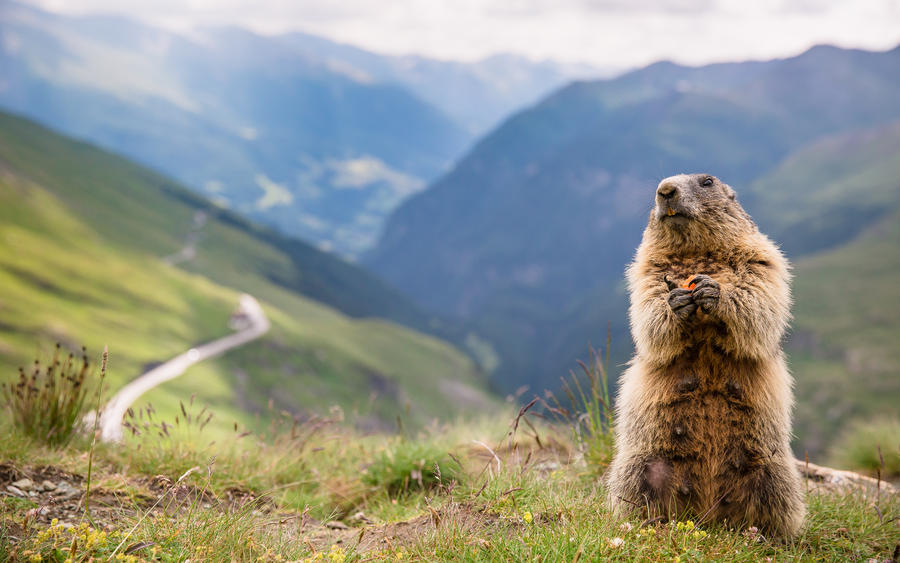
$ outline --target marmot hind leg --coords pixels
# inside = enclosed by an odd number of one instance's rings
[[[680,512],[677,494],[676,479],[674,468],[671,463],[660,457],[650,457],[639,456],[626,459],[619,459],[609,469],[607,481],[607,490],[610,507],[619,515],[638,514],[645,518],[663,517],[668,518]]]
[[[718,507],[716,520],[727,520],[729,525],[746,526],[756,526],[764,536],[790,538],[800,532],[806,512],[801,478],[789,456],[781,456],[781,458],[772,459],[740,476],[735,476],[726,490],[722,491]]]

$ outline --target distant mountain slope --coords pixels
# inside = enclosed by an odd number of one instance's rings
[[[789,255],[800,256],[830,248],[850,240],[877,221],[900,207],[900,191],[898,187],[900,175],[900,121],[881,127],[821,138],[793,153],[773,170],[753,183],[749,190],[761,228],[780,242]]]
[[[207,28],[184,34],[171,33],[119,17],[55,15],[12,1],[0,4],[0,65],[5,70],[0,90],[0,107],[28,116],[61,131],[98,144],[172,176],[210,198],[255,219],[345,255],[355,255],[373,245],[388,212],[446,170],[474,138],[507,115],[561,85],[574,76],[599,76],[595,69],[531,62],[517,57],[499,57],[472,64],[437,61],[422,58],[382,56],[306,34],[264,37],[236,28]]]
[[[765,62],[720,64],[692,69],[662,62],[612,80],[575,84],[511,118],[480,142],[458,165],[424,192],[405,202],[391,217],[379,245],[365,260],[378,272],[427,307],[468,319],[498,350],[501,361],[494,380],[506,390],[528,383],[536,391],[555,386],[587,341],[602,341],[611,322],[618,361],[626,361],[631,346],[624,314],[627,300],[622,281],[623,271],[639,241],[658,180],[674,173],[708,171],[734,186],[747,209],[765,226],[784,227],[803,225],[782,219],[794,211],[778,203],[768,203],[763,192],[782,192],[776,182],[750,186],[797,150],[825,135],[879,126],[900,118],[900,47],[884,53],[816,47],[795,58]],[[854,233],[835,223],[832,228],[845,230],[828,241],[831,246],[848,240]],[[864,219],[873,206],[861,206],[853,220]],[[815,192],[816,185],[803,184],[796,193]],[[889,150],[872,154],[873,158],[892,158]]]
[[[545,61],[535,62],[516,55],[497,55],[475,62],[442,61],[418,56],[385,56],[304,33],[290,33],[279,38],[310,57],[324,60],[332,67],[374,81],[402,84],[423,99],[439,108],[473,135],[484,134],[510,114],[536,102],[554,90],[575,79],[594,79],[612,75],[617,69]]]
[[[791,368],[797,380],[797,443],[812,451],[822,451],[834,435],[852,419],[896,414],[900,395],[900,243],[900,122],[883,127],[829,137],[802,148],[753,185],[763,222],[792,255],[804,254],[794,263],[794,323],[787,343]]]
[[[189,38],[118,18],[57,16],[12,2],[0,4],[0,64],[4,69],[0,105],[70,134],[96,143],[165,172],[235,210],[345,254],[354,254],[370,244],[387,211],[448,167],[469,142],[470,135],[434,107],[399,84],[364,80],[297,50],[282,41],[231,28],[205,30]]]
[[[459,409],[482,408],[493,401],[471,361],[448,344],[380,319],[356,320],[357,316],[398,318],[406,322],[427,322],[415,307],[362,270],[312,248],[250,224],[200,198],[162,176],[85,144],[66,139],[24,119],[0,112],[0,284],[0,377],[7,379],[33,359],[36,346],[60,340],[70,345],[86,344],[95,353],[108,343],[112,354],[111,389],[138,375],[144,367],[227,332],[227,321],[240,292],[249,292],[261,300],[274,325],[271,331],[260,340],[191,370],[181,379],[154,392],[159,408],[173,409],[193,393],[222,411],[247,422],[272,399],[277,407],[296,412],[318,412],[332,404],[362,409],[373,421],[389,421],[408,408],[416,421],[455,414]],[[447,402],[448,388],[463,398]],[[369,406],[370,392],[379,397]]]
[[[893,212],[869,227],[856,239],[836,249],[801,260],[796,267],[794,332],[789,341],[791,365],[798,383],[797,429],[799,442],[812,451],[820,451],[829,445],[831,439],[853,418],[872,419],[880,415],[895,416],[900,395],[900,305],[900,212],[896,208]],[[895,188],[900,193],[900,181]]]

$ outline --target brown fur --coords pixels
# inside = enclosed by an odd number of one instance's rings
[[[707,175],[680,175],[662,181],[657,193],[657,203],[627,276],[631,295],[630,320],[637,353],[621,380],[617,399],[616,454],[607,475],[609,502],[618,510],[641,509],[649,517],[689,517],[741,526],[755,526],[769,535],[792,536],[800,530],[805,514],[801,483],[789,446],[792,402],[792,382],[779,344],[790,319],[789,265],[775,245],[763,235],[738,203],[730,187]],[[711,278],[692,291],[678,288],[699,274]],[[673,295],[687,306],[677,310],[669,303]]]

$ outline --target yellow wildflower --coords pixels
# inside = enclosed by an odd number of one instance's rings
[[[527,511],[522,514],[522,518],[525,523],[529,523],[530,524],[533,520],[533,516],[531,512]]]
[[[346,554],[344,550],[336,545],[332,545],[330,550],[328,554],[328,558],[330,562],[337,563],[343,563],[346,558]]]

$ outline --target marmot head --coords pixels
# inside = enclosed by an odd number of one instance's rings
[[[655,197],[655,207],[651,215],[647,229],[647,234],[652,234],[657,244],[672,245],[683,250],[701,249],[708,250],[718,246],[727,246],[733,243],[736,237],[757,231],[756,226],[737,201],[735,190],[710,174],[683,174],[666,178],[659,183]]]

